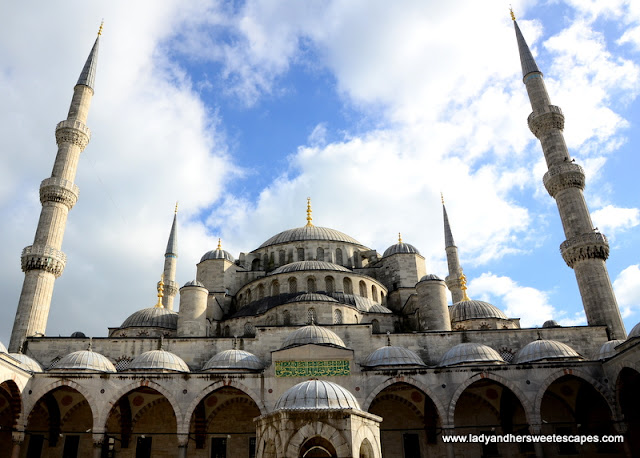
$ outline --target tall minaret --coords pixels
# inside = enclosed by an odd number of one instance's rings
[[[102,32],[102,24],[97,37],[75,87],[67,119],[57,124],[55,132],[58,149],[51,176],[43,181],[40,186],[40,197],[42,208],[33,244],[22,251],[21,264],[25,277],[16,314],[9,347],[9,352],[17,352],[27,336],[44,334],[46,328],[55,279],[62,274],[66,261],[66,256],[61,250],[68,212],[77,201],[79,189],[74,183],[80,154],[88,144],[90,137],[90,131],[86,124],[90,103],[93,95],[100,36]]]
[[[173,221],[169,237],[165,254],[164,271],[164,275],[165,293],[163,299],[163,304],[166,309],[173,310],[174,299],[178,291],[176,280],[175,282],[177,262],[177,215],[178,205],[176,202]]]
[[[566,239],[560,246],[562,257],[569,267],[574,269],[587,319],[589,325],[607,325],[610,339],[624,339],[626,334],[605,262],[608,257],[609,249],[606,237],[593,227],[590,215],[583,193],[585,182],[584,170],[571,159],[563,137],[564,117],[560,108],[551,104],[543,79],[543,74],[539,69],[512,13],[523,73],[523,81],[526,86],[533,112],[528,116],[528,124],[532,132],[540,141],[548,169],[543,179],[545,187],[551,196],[556,200]]]
[[[459,262],[458,251],[453,238],[443,197],[441,193],[443,211],[445,242],[445,247],[447,259],[449,275],[445,278],[445,282],[448,288],[451,292],[453,304],[462,301],[464,297],[461,281],[462,269]]]

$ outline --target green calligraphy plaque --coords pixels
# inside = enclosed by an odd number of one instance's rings
[[[277,361],[275,364],[275,373],[276,377],[318,377],[341,376],[346,376],[350,375],[350,365],[348,360],[323,360],[321,361]]]

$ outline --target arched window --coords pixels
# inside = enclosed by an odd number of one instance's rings
[[[384,293],[383,292],[379,293],[381,294],[381,304],[384,305],[386,304],[386,298]]]
[[[353,289],[351,280],[349,278],[345,277],[343,281],[343,289],[345,294],[353,294]]]
[[[305,255],[304,248],[298,248],[297,251],[297,260],[300,261],[304,261],[305,259]]]
[[[314,323],[317,324],[317,316],[315,308],[309,308],[308,311],[308,321],[306,321],[310,324]]]
[[[372,320],[372,332],[375,333],[380,333],[380,325],[378,320],[377,319],[373,319],[375,320]]]
[[[336,261],[335,263],[339,265],[343,265],[343,257],[342,250],[339,248],[337,248],[336,251]]]
[[[251,270],[256,271],[256,270],[260,270],[260,260],[257,258],[252,261]]]
[[[285,265],[286,261],[285,260],[286,255],[285,250],[280,250],[279,253],[279,264],[280,266]]]
[[[280,286],[278,281],[276,280],[274,280],[271,284],[271,296],[276,296],[280,294]]]
[[[312,293],[316,292],[316,281],[314,277],[309,277],[307,280],[307,292]]]
[[[288,310],[284,310],[283,315],[283,325],[287,326],[291,324],[291,318],[290,313]]]
[[[334,280],[332,276],[329,276],[325,277],[325,291],[329,294],[333,294],[335,290]]]
[[[247,289],[246,294],[246,304],[247,304],[251,303],[252,299],[252,294],[251,289]]]
[[[224,327],[223,332],[223,337],[229,337],[230,332],[230,328],[228,325]]]
[[[360,296],[367,298],[368,297],[367,292],[367,290],[365,282],[361,280],[359,283],[359,288]]]
[[[318,247],[317,250],[317,255],[316,257],[317,261],[324,261],[324,249],[320,247]]]
[[[372,297],[373,301],[378,302],[378,293],[377,289],[375,285],[372,285]]]
[[[334,324],[342,324],[343,322],[343,315],[341,310],[337,309],[334,312]]]
[[[289,289],[289,293],[295,293],[298,291],[297,288],[297,282],[296,278],[292,277],[288,280]]]
[[[267,254],[266,253],[263,255],[262,262],[263,260],[262,265],[263,270],[268,270],[269,260],[269,258]]]
[[[265,294],[265,289],[263,284],[260,284],[258,287],[258,300],[263,299]]]
[[[251,323],[250,322],[246,322],[244,326],[244,335],[248,337],[252,337],[255,336],[255,329]]]

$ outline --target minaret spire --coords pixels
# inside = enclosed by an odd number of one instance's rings
[[[443,196],[441,192],[441,198],[443,210],[444,229],[445,241],[445,248],[447,259],[449,275],[445,278],[445,282],[448,288],[451,292],[453,304],[454,303],[464,300],[464,292],[462,288],[461,278],[462,274],[462,269],[459,262],[458,251],[453,238],[445,205]]]
[[[589,211],[583,195],[585,180],[584,170],[572,161],[563,136],[564,116],[560,108],[551,104],[544,82],[542,73],[537,66],[515,19],[512,15],[522,65],[523,77],[533,111],[528,118],[529,129],[540,140],[548,170],[543,179],[545,187],[551,196],[556,200],[566,239],[560,246],[562,257],[569,267],[574,269],[587,319],[589,325],[606,325],[610,339],[624,339],[626,334],[605,262],[609,254],[608,242],[605,236],[594,229]]]
[[[178,286],[175,280],[176,275],[178,251],[177,228],[177,218],[178,204],[176,201],[173,220],[165,253],[164,272],[164,279],[165,293],[162,301],[165,308],[169,310],[173,310],[173,305],[175,297],[178,291]]]
[[[42,208],[33,244],[24,249],[21,256],[21,264],[25,277],[17,309],[8,351],[16,352],[28,336],[44,335],[46,328],[55,279],[61,275],[66,263],[66,256],[61,250],[69,210],[77,203],[79,189],[74,183],[80,154],[86,147],[90,139],[90,131],[86,124],[92,96],[96,70],[100,35],[98,35],[75,87],[67,118],[56,126],[55,134],[58,148],[51,176],[43,181],[40,186],[40,199]]]

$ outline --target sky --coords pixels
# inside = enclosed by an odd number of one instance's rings
[[[281,231],[305,225],[306,196],[312,197],[314,224],[340,230],[380,253],[396,242],[398,232],[425,257],[427,272],[447,276],[440,192],[443,196],[472,298],[491,302],[528,328],[552,318],[565,326],[587,324],[575,278],[560,256],[558,247],[564,238],[556,205],[541,183],[546,169],[540,146],[526,125],[529,108],[508,3],[467,1],[306,1],[250,0],[243,2],[136,1],[43,3],[36,9],[23,2],[8,3],[0,20],[0,197],[2,256],[0,267],[0,341],[8,342],[24,275],[20,270],[20,251],[32,243],[41,207],[37,187],[50,174],[56,152],[54,127],[66,117],[74,86],[103,19],[95,92],[88,121],[93,137],[80,159],[76,181],[80,189],[79,203],[70,211],[63,247],[68,259],[64,274],[56,281],[46,335],[67,336],[76,331],[102,337],[136,311],[154,304],[175,204],[178,200],[178,284],[193,280],[200,257],[221,242],[236,258]],[[596,227],[608,236],[611,248],[607,264],[627,331],[640,321],[640,196],[637,178],[640,142],[640,3],[629,0],[512,0],[511,4],[544,77],[553,104],[560,106],[566,116],[565,137],[571,156],[587,170],[585,195]]]

